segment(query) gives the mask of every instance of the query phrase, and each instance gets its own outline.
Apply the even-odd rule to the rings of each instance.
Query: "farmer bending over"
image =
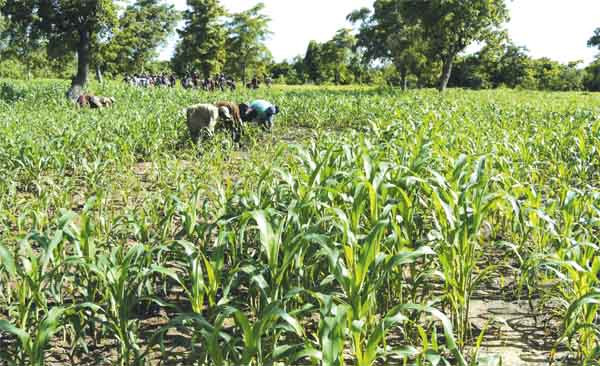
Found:
[[[256,100],[247,105],[240,105],[240,112],[244,121],[251,122],[256,122],[268,129],[272,129],[274,121],[274,116],[279,113],[279,107],[274,105],[268,101],[262,100]]]

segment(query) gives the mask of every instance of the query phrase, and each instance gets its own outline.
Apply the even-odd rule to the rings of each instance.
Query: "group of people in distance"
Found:
[[[125,83],[133,86],[144,87],[162,86],[169,87],[174,87],[177,82],[177,78],[174,74],[168,75],[164,74],[156,75],[142,74],[138,74],[130,75],[126,74],[123,79]]]
[[[216,75],[212,78],[201,78],[196,71],[185,75],[181,80],[182,87],[186,89],[201,89],[207,91],[224,91],[226,90],[235,91],[237,87],[234,78],[228,76],[223,73]],[[131,75],[125,74],[123,78],[124,82],[130,85],[140,87],[175,87],[177,84],[177,76],[173,74],[168,75],[163,73],[158,75],[146,74],[136,74]],[[261,85],[261,81],[255,76],[252,80],[245,85],[249,89],[259,89]],[[268,76],[263,79],[267,87],[271,87],[273,80]]]
[[[261,84],[260,80],[256,77],[254,77],[251,81],[246,84],[247,89],[259,89]],[[272,78],[268,76],[267,75],[264,79],[264,84],[265,82],[266,86],[270,88],[273,82]]]
[[[209,136],[213,135],[216,128],[222,127],[231,131],[233,140],[238,143],[244,131],[245,123],[250,122],[258,123],[260,126],[269,131],[273,128],[275,115],[280,112],[279,107],[265,100],[255,100],[249,103],[244,103],[238,104],[231,102],[224,101],[213,104],[207,104],[203,103],[191,106],[186,109],[187,124],[190,135],[193,141],[197,142],[202,132],[205,131]]]
[[[212,78],[208,78],[204,79],[199,77],[198,73],[194,72],[185,76],[182,80],[182,84],[183,88],[187,89],[196,88],[200,88],[206,91],[218,91],[216,90],[224,91],[227,89],[234,91],[237,87],[234,79],[225,75],[223,73],[216,75]]]

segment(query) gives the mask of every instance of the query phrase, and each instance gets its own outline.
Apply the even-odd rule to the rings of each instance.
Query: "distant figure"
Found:
[[[225,74],[221,73],[215,77],[215,80],[218,88],[223,92],[225,91],[226,83],[226,79]]]
[[[232,92],[236,90],[236,84],[234,80],[232,79],[228,79],[226,82],[227,87],[232,91]]]
[[[260,87],[260,83],[256,76],[251,80],[252,81],[245,86],[249,89],[258,89]]]
[[[183,88],[188,89],[193,88],[193,81],[191,77],[189,76],[188,76],[183,79],[182,84]]]
[[[267,77],[265,80],[265,84],[266,84],[268,88],[271,88],[273,81],[271,77]]]
[[[197,72],[194,72],[192,75],[192,80],[193,86],[194,88],[198,88],[200,85],[200,80],[199,76]]]

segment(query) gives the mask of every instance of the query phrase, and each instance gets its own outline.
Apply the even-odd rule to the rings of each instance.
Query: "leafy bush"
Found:
[[[25,91],[19,88],[13,84],[6,82],[0,82],[0,100],[9,103],[13,103],[24,98],[25,96]]]

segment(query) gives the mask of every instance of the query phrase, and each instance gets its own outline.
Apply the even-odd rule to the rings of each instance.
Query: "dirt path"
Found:
[[[543,328],[538,326],[530,309],[527,301],[507,301],[499,299],[472,300],[470,315],[474,326],[482,330],[489,321],[493,322],[485,337],[481,351],[481,355],[500,355],[502,359],[502,365],[509,366],[521,366],[550,365],[550,354],[553,344],[553,338],[547,334]]]

